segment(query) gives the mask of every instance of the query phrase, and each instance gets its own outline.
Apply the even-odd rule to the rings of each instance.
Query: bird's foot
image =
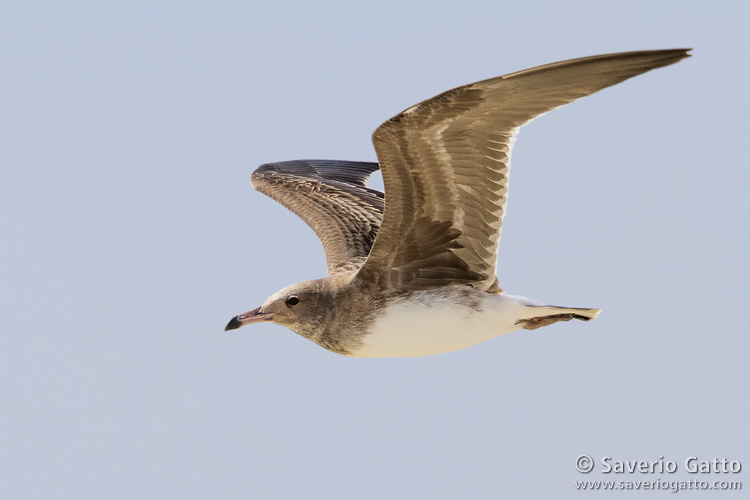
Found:
[[[561,321],[568,321],[575,318],[578,319],[575,314],[569,313],[561,314],[525,319],[517,321],[516,324],[521,324],[523,329],[533,330],[539,328]]]

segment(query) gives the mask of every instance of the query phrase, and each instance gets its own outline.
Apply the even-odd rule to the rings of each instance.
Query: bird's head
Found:
[[[326,320],[333,301],[333,296],[330,285],[326,279],[298,283],[284,288],[269,297],[263,305],[251,311],[235,316],[226,326],[225,331],[236,329],[248,324],[269,321],[286,327],[310,339]]]

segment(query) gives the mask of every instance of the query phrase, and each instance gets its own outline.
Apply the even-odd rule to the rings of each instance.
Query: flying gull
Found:
[[[689,48],[599,55],[550,64],[455,88],[409,108],[377,127],[372,137],[379,163],[320,160],[287,161],[262,165],[252,174],[252,185],[302,218],[321,240],[327,259],[328,277],[287,286],[267,299],[262,306],[231,319],[225,330],[267,321],[282,325],[333,352],[352,357],[392,357],[423,356],[458,350],[522,328],[534,329],[560,321],[594,319],[601,310],[551,306],[527,298],[503,293],[496,277],[497,248],[506,206],[511,150],[520,127],[546,112],[655,68],[673,64],[688,56]],[[365,185],[371,173],[381,168],[386,195]]]

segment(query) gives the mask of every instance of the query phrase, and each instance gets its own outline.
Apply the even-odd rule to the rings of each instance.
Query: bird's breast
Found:
[[[485,341],[497,336],[520,329],[516,323],[523,315],[525,308],[534,302],[527,299],[501,294],[482,294],[472,300],[438,293],[424,292],[418,295],[389,304],[374,318],[362,339],[362,345],[351,353],[351,357],[405,357],[424,356],[459,350]]]

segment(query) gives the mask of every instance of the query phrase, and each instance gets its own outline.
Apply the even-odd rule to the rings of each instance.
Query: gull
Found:
[[[589,321],[598,316],[600,309],[560,307],[503,292],[496,274],[497,250],[506,208],[511,151],[520,127],[542,114],[647,71],[675,63],[689,56],[687,48],[607,54],[558,62],[454,88],[411,107],[380,125],[371,136],[379,163],[321,160],[300,160],[263,164],[251,175],[252,186],[285,206],[309,225],[323,243],[329,276],[288,286],[270,296],[260,307],[232,318],[225,330],[263,321],[284,326],[334,353],[352,357],[403,357],[431,355],[459,350],[520,329],[534,329],[570,319]],[[386,194],[365,186],[368,177],[381,168]]]

